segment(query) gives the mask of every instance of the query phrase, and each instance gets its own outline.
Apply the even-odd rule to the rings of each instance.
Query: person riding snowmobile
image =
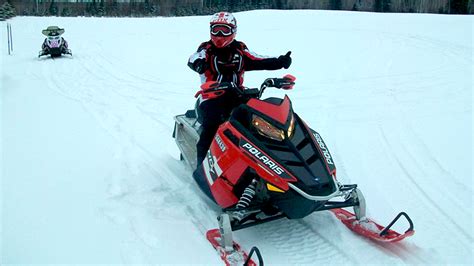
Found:
[[[278,57],[264,57],[251,52],[243,42],[235,40],[237,29],[237,23],[235,18],[230,12],[218,12],[211,17],[210,24],[210,40],[202,43],[194,54],[191,55],[188,61],[188,66],[200,75],[202,83],[213,81],[221,83],[228,82],[238,87],[242,87],[244,71],[261,70],[276,70],[290,67],[292,60],[290,56],[291,52],[285,54]],[[197,165],[199,165],[204,159],[214,136],[220,124],[224,122],[230,115],[231,110],[247,100],[239,98],[234,94],[230,93],[225,93],[216,98],[210,99],[203,97],[202,91],[198,95],[197,111],[198,119],[202,126],[200,137],[197,143]]]
[[[42,30],[42,34],[46,36],[46,37],[42,44],[41,49],[39,56],[48,55],[55,56],[59,56],[62,54],[72,54],[70,49],[68,47],[68,42],[61,36],[65,31],[65,30],[56,26],[49,26],[46,30]]]

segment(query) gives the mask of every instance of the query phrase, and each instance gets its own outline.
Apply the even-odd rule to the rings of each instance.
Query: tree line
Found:
[[[474,9],[473,0],[174,0],[56,0],[0,0],[0,17],[7,12],[11,18],[12,13],[18,15],[47,16],[129,16],[133,17],[154,16],[177,16],[208,15],[223,10],[233,12],[260,9],[309,9],[332,10],[344,10],[378,12],[436,13],[445,14],[473,14]]]

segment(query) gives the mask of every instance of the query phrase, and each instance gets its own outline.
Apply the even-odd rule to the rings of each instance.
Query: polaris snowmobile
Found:
[[[72,56],[72,53],[70,49],[68,49],[68,44],[66,40],[61,36],[65,31],[65,30],[56,26],[49,26],[48,28],[42,31],[42,34],[47,36],[42,45],[42,49],[39,53],[38,57],[49,55],[54,58],[55,57],[59,57],[63,55],[63,54],[67,54]]]
[[[413,223],[406,213],[400,213],[389,226],[383,227],[366,217],[366,209],[364,196],[356,184],[343,185],[336,178],[336,168],[332,157],[320,134],[311,128],[293,110],[291,101],[287,95],[282,99],[273,97],[261,99],[266,88],[272,87],[288,90],[293,88],[295,77],[288,75],[282,78],[270,78],[265,80],[260,88],[240,88],[228,83],[215,83],[211,82],[203,84],[201,93],[211,97],[232,91],[250,99],[245,103],[235,108],[227,121],[220,125],[203,162],[197,166],[196,159],[196,144],[199,138],[200,125],[196,110],[189,110],[184,114],[176,116],[173,136],[181,152],[181,157],[194,171],[193,176],[202,191],[222,208],[222,214],[218,217],[219,229],[208,231],[208,238],[214,246],[218,245],[228,252],[236,248],[232,238],[232,231],[282,218],[301,219],[317,211],[330,210],[348,227],[355,232],[372,239],[385,242],[394,242],[414,234]],[[409,228],[404,234],[397,233],[389,228],[402,216],[408,220]],[[349,207],[353,209],[353,213],[344,209]]]

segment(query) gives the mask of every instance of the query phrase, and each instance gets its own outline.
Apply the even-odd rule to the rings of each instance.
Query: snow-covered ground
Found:
[[[171,18],[93,18],[17,17],[7,21],[13,26],[13,56],[7,55],[6,22],[1,22],[1,81],[0,85],[1,143],[1,221],[0,264],[138,264],[223,264],[203,235],[206,230],[216,226],[217,208],[211,206],[194,183],[191,173],[179,159],[179,153],[172,138],[173,117],[192,107],[200,78],[186,66],[187,58],[201,42],[208,39],[208,16]],[[380,245],[354,234],[327,212],[315,213],[301,220],[281,220],[238,231],[234,236],[246,248],[256,245],[262,252],[266,265],[397,264],[473,264],[472,92],[473,88],[473,16],[457,16],[414,14],[387,14],[315,11],[253,11],[235,14],[239,25],[237,39],[246,42],[250,49],[260,54],[277,56],[292,50],[293,64],[289,70],[250,72],[246,73],[246,85],[256,87],[267,77],[277,77],[290,72],[298,78],[294,91],[269,91],[266,95],[281,96],[286,92],[292,100],[295,111],[323,136],[333,155],[338,169],[338,178],[345,183],[357,183],[365,194],[369,215],[385,225],[400,211],[406,211],[414,220],[416,235],[400,243]],[[43,39],[41,30],[51,25],[63,27],[74,56],[55,59],[36,57]]]

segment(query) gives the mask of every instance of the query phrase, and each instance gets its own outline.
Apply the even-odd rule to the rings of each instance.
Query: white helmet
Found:
[[[214,14],[211,18],[210,22],[210,26],[211,40],[216,47],[221,48],[226,46],[230,44],[235,38],[236,33],[237,29],[237,23],[235,17],[231,13],[227,12],[219,12]]]

